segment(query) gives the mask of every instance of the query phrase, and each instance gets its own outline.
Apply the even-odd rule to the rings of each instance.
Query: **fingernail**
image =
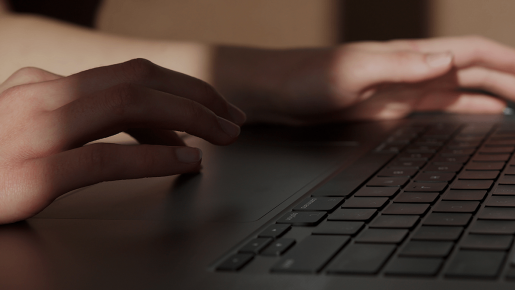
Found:
[[[449,52],[444,52],[442,53],[431,53],[426,55],[426,61],[430,67],[440,67],[447,66],[451,63],[453,55]]]
[[[180,147],[175,150],[177,158],[180,162],[187,163],[195,163],[199,162],[202,158],[202,152],[201,150],[197,148],[185,147]]]
[[[236,124],[241,125],[246,121],[246,114],[241,110],[235,106],[230,104],[229,107],[229,113],[232,119]]]
[[[235,137],[239,135],[240,133],[240,127],[220,117],[218,117],[218,121],[224,132],[231,137]]]

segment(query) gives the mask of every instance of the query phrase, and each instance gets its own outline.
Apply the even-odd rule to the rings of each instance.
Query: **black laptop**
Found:
[[[204,151],[203,169],[200,174],[101,183],[65,194],[37,216],[24,222],[0,227],[0,289],[385,289],[512,289],[515,285],[515,260],[512,247],[515,228],[515,118],[508,116],[421,114],[403,120],[337,124],[298,128],[267,125],[246,126],[236,144],[220,148],[194,137],[187,138],[186,142]]]

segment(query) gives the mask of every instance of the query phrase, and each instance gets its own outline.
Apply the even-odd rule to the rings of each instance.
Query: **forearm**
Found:
[[[248,114],[249,122],[264,121],[283,122],[281,113],[276,113],[270,108],[279,108],[283,106],[276,100],[284,100],[285,89],[293,72],[311,56],[306,50],[272,50],[236,47],[215,46],[190,42],[149,40],[117,36],[79,27],[37,16],[8,14],[0,14],[0,63],[0,84],[14,72],[23,67],[37,67],[64,76],[95,67],[119,63],[135,58],[145,58],[161,66],[199,78],[215,86],[228,100],[244,110]]]
[[[0,82],[2,82],[16,70],[26,66],[38,67],[62,75],[67,75],[87,69],[121,62],[135,58],[146,58],[159,65],[203,79],[209,82],[211,81],[211,48],[206,45],[183,42],[157,41],[120,37],[74,26],[41,17],[27,15],[3,14],[0,18],[0,37],[1,41],[0,50]]]
[[[247,122],[263,122],[297,124],[304,124],[284,113],[290,111],[297,111],[301,112],[308,102],[314,105],[308,107],[313,111],[317,111],[318,101],[310,96],[327,93],[328,81],[331,77],[332,71],[333,52],[329,49],[296,49],[278,50],[235,47],[222,47],[215,48],[213,55],[213,85],[231,102],[247,113]]]

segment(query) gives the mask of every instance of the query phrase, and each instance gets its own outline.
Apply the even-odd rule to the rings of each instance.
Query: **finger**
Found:
[[[499,99],[490,96],[479,94],[460,94],[456,101],[450,105],[449,105],[442,109],[447,112],[457,113],[478,114],[499,114],[503,112],[506,107],[506,103]]]
[[[382,83],[412,83],[419,82],[435,78],[444,74],[451,70],[452,66],[452,54],[445,52],[430,54],[425,54],[414,52],[403,51],[399,52],[371,53],[352,55],[341,61],[345,62],[341,68],[342,75],[336,76],[343,81],[343,85],[357,90],[362,91]]]
[[[96,139],[103,138],[131,128],[150,128],[181,131],[200,137],[214,144],[224,145],[234,142],[240,131],[238,126],[216,115],[205,107],[191,100],[146,88],[129,85],[120,85],[98,93],[93,96],[79,99],[69,104],[47,114],[45,119],[47,123],[42,124],[47,128],[52,128],[51,138],[48,137],[48,129],[41,138],[45,140],[60,140],[56,143],[62,144],[61,150],[76,147]]]
[[[446,50],[452,51],[455,57],[455,65],[459,68],[474,66],[483,66],[495,70],[499,70],[510,73],[515,73],[515,49],[482,37],[474,36],[468,36],[464,37],[453,37],[429,39],[415,41],[421,52],[432,52]]]
[[[136,59],[124,63],[91,69],[68,77],[53,84],[53,99],[49,100],[47,109],[51,110],[64,105],[77,99],[108,88],[121,84],[127,83],[150,88],[190,99],[205,106],[218,115],[239,125],[243,124],[246,118],[244,113],[239,109],[225,100],[214,88],[205,82],[196,78],[158,66],[146,60],[140,59]]]
[[[62,76],[49,72],[45,70],[33,67],[26,67],[18,70],[9,77],[0,87],[0,92],[15,86],[50,81],[62,78]]]
[[[36,160],[40,167],[53,174],[48,175],[48,182],[56,189],[47,194],[54,194],[50,198],[55,198],[62,194],[71,190],[105,181],[151,177],[165,176],[199,171],[202,156],[202,152],[198,148],[184,147],[174,147],[151,145],[125,145],[98,143],[81,147]]]
[[[473,68],[462,69],[457,72],[457,78],[459,86],[465,88],[475,88],[484,90],[511,100],[515,100],[515,75],[502,72],[481,67],[471,67]]]
[[[125,131],[127,133],[135,139],[141,144],[157,145],[176,146],[187,146],[184,142],[174,131],[148,128],[132,128]]]

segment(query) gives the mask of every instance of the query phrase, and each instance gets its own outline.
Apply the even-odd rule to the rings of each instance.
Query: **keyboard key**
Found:
[[[297,205],[293,210],[296,211],[330,211],[334,209],[343,201],[343,197],[309,197]]]
[[[498,171],[503,169],[505,162],[469,162],[465,167],[466,170],[494,170]]]
[[[231,256],[216,268],[219,271],[237,271],[240,269],[253,259],[254,255],[252,254],[245,254],[239,253],[241,254],[235,254]]]
[[[499,180],[499,184],[508,185],[515,185],[515,175],[503,175]]]
[[[448,190],[443,194],[442,199],[443,200],[472,201],[478,201],[483,200],[487,192],[486,190]]]
[[[467,224],[472,216],[471,214],[453,213],[431,213],[422,224],[426,225],[447,226],[463,226]]]
[[[499,171],[463,171],[458,175],[458,179],[464,180],[468,179],[479,180],[493,180],[497,178],[499,174]]]
[[[454,242],[440,241],[409,241],[406,245],[401,251],[399,255],[402,256],[425,257],[446,257],[450,252],[454,246]]]
[[[515,146],[507,146],[503,147],[484,147],[482,148],[477,152],[482,153],[500,153],[498,154],[507,153],[511,153],[514,151],[515,147]]]
[[[454,178],[455,174],[456,173],[444,173],[446,172],[438,173],[425,172],[427,173],[421,173],[417,175],[414,179],[415,181],[420,182],[446,182],[450,181]]]
[[[328,221],[323,223],[315,228],[312,233],[314,234],[327,235],[354,235],[358,233],[364,226],[364,222],[357,222],[335,221]]]
[[[404,191],[407,192],[440,192],[444,190],[447,185],[447,183],[429,183],[411,182],[410,184],[405,187]]]
[[[486,235],[470,234],[465,236],[461,243],[461,248],[468,249],[491,250],[508,250],[511,246],[513,239],[512,235]]]
[[[388,168],[381,170],[377,175],[377,176],[382,177],[410,177],[415,175],[418,171],[417,169],[393,169]]]
[[[342,206],[342,208],[380,208],[384,206],[388,201],[388,198],[382,197],[352,197],[344,202]]]
[[[371,228],[404,228],[409,229],[413,227],[417,222],[420,218],[418,216],[410,215],[380,215],[371,222],[369,226]]]
[[[400,257],[395,259],[390,263],[389,263],[385,269],[385,274],[390,275],[420,276],[433,276],[437,274],[444,260],[437,258],[418,258],[404,257]]]
[[[393,214],[394,215],[421,215],[425,213],[429,207],[429,205],[427,204],[419,204],[399,203],[395,203],[391,204],[383,210],[382,214],[387,215]]]
[[[272,224],[266,229],[257,236],[260,237],[267,237],[275,239],[281,236],[289,230],[290,230],[291,226],[290,225],[282,224]]]
[[[484,138],[484,136],[458,136],[454,138],[454,141],[461,142],[476,142],[480,143]]]
[[[398,156],[398,160],[401,161],[420,161],[424,160],[426,161],[434,155],[431,153],[403,153],[399,155]],[[412,159],[421,159],[419,160],[410,160]],[[404,160],[406,159],[411,159],[409,160]]]
[[[443,162],[447,163],[451,162],[454,163],[459,163],[463,164],[467,162],[469,158],[469,156],[459,156],[451,157],[437,156],[430,161],[433,162]]]
[[[485,207],[479,212],[478,217],[479,219],[496,220],[515,220],[515,208],[511,208],[491,207]]]
[[[429,138],[421,138],[419,139],[413,143],[413,144],[421,146],[435,146],[439,147],[443,146],[444,142],[443,144],[442,140],[441,140]]]
[[[505,174],[514,175],[515,175],[515,166],[511,165],[509,166],[507,166],[504,172]]]
[[[250,241],[244,246],[239,250],[239,253],[248,253],[257,254],[265,247],[272,242],[272,238],[255,238]]]
[[[297,226],[313,226],[317,224],[324,219],[328,214],[324,212],[288,212],[281,218],[276,222],[279,224],[289,224]]]
[[[352,244],[339,254],[333,262],[328,267],[327,272],[333,274],[374,274],[378,272],[391,255],[395,249],[395,245],[381,245],[359,244]]]
[[[290,248],[295,244],[295,240],[290,238],[282,238],[275,241],[268,246],[261,254],[261,255],[266,256],[280,256],[282,255]]]
[[[441,201],[435,205],[433,209],[433,212],[437,212],[458,213],[471,213],[475,212],[479,205],[479,202],[475,201]]]
[[[404,150],[408,153],[434,153],[441,147],[439,146],[430,146],[416,145],[412,145],[410,146],[409,146]]]
[[[397,153],[401,151],[405,146],[406,145],[402,143],[404,142],[394,142],[399,144],[385,143],[382,144],[374,151],[379,152],[390,152]]]
[[[312,194],[312,196],[347,196],[351,194],[373,174],[386,164],[395,154],[391,153],[378,153],[376,154],[368,154],[359,160],[352,166],[342,171],[333,178],[315,190]]]
[[[491,196],[486,200],[485,205],[489,207],[515,207],[515,196]]]
[[[506,272],[506,279],[510,281],[511,282],[513,282],[515,279],[515,267],[513,267],[513,263],[512,262],[512,267],[509,268]]]
[[[482,161],[506,161],[510,158],[510,154],[479,154],[475,156],[470,160],[481,162]]]
[[[500,251],[483,251],[461,250],[454,257],[446,271],[445,275],[449,277],[486,278],[494,278],[498,275],[504,261],[506,254]]]
[[[409,178],[407,177],[376,177],[372,179],[367,183],[367,186],[394,186],[396,187],[403,186],[408,182]]]
[[[485,143],[485,146],[499,146],[503,147],[507,146],[511,146],[515,145],[515,140],[490,140]]]
[[[474,153],[475,149],[471,148],[467,149],[445,149],[439,152],[441,156],[448,156],[465,155],[471,155]]]
[[[360,235],[356,238],[356,242],[371,243],[392,243],[397,244],[401,242],[407,234],[409,230],[401,229],[368,229],[360,233]]]
[[[462,165],[457,163],[442,163],[440,164],[433,164],[429,165],[424,168],[424,172],[449,172],[454,173],[460,171],[462,167]]]
[[[479,146],[481,142],[479,141],[452,141],[448,143],[448,147],[451,148],[455,148],[453,147],[460,148],[458,147],[467,148],[477,147]]]
[[[329,215],[328,220],[331,221],[366,221],[370,220],[372,216],[376,213],[376,209],[340,209],[338,210],[337,210],[333,213]]]
[[[429,226],[422,226],[417,230],[412,238],[414,240],[420,240],[443,241],[453,241],[457,240],[463,231],[463,227],[451,227]]]
[[[271,269],[272,272],[303,273],[316,273],[348,242],[349,238],[348,236],[323,236],[313,235],[307,237],[295,246],[278,261]]]
[[[407,161],[397,160],[392,162],[387,165],[388,168],[402,168],[406,169],[413,168],[420,168],[424,166],[426,162],[422,160],[412,161]]]
[[[394,200],[395,203],[431,203],[436,200],[439,194],[436,192],[401,192]]]
[[[495,220],[477,220],[471,225],[470,229],[470,233],[481,234],[515,234],[515,221]]]
[[[389,197],[393,196],[399,191],[399,187],[363,187],[355,193],[354,196],[359,197]]]
[[[515,195],[515,185],[498,185],[497,188],[494,189],[493,194],[494,195]]]
[[[492,186],[493,182],[492,180],[456,180],[450,185],[450,189],[469,190],[487,190]]]

